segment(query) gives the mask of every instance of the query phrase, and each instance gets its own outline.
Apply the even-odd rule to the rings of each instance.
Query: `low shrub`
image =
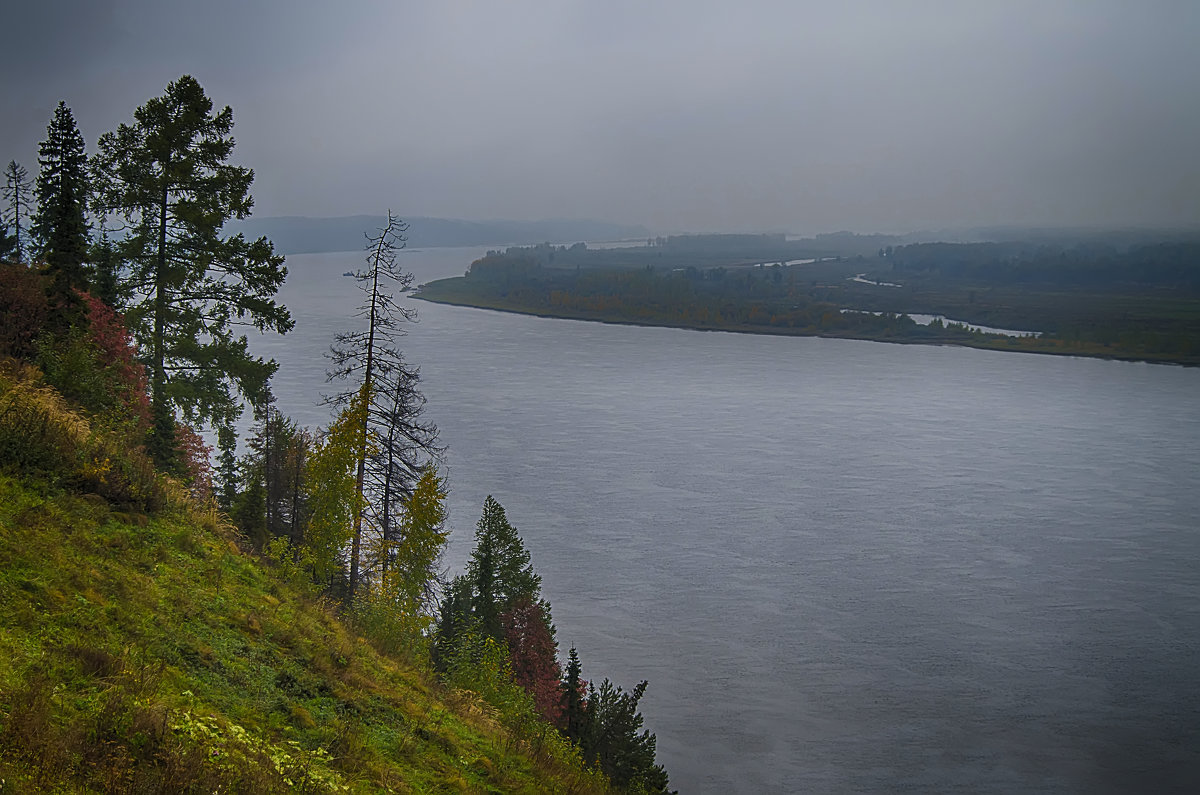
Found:
[[[96,494],[119,506],[151,511],[164,506],[164,495],[153,465],[140,447],[131,447],[118,430],[89,422],[71,407],[58,391],[45,384],[37,368],[11,361],[0,366],[0,465],[21,474],[47,476],[61,484],[79,491]]]
[[[0,263],[0,355],[22,358],[32,357],[36,351],[36,342],[46,325],[49,309],[44,289],[45,279],[37,270],[19,263]]]

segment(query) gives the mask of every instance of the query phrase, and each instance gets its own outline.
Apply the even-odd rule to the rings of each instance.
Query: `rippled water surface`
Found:
[[[420,365],[429,410],[447,444],[454,534],[446,563],[457,571],[466,558],[483,498],[493,493],[523,535],[553,608],[561,647],[578,646],[588,676],[651,682],[642,708],[675,787],[682,792],[1051,792],[1194,791],[1200,784],[1200,370],[952,348],[698,332],[553,320],[419,303],[420,320],[403,343],[408,359]],[[297,318],[296,332],[257,346],[282,364],[275,386],[283,409],[306,425],[325,424],[328,411],[317,406],[331,334],[348,327],[357,296],[344,272],[362,259],[355,254],[290,256],[291,278],[281,297]],[[418,282],[461,273],[481,249],[403,253]]]

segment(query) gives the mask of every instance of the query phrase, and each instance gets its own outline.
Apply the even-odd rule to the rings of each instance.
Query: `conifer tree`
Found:
[[[497,639],[504,639],[503,627],[500,619],[501,613],[523,597],[535,601],[540,597],[540,576],[534,572],[529,555],[516,529],[508,522],[504,509],[491,495],[487,495],[475,535],[476,545],[467,566],[467,577],[473,589],[473,612],[480,622],[482,631]]]
[[[227,513],[231,511],[238,496],[238,475],[236,454],[237,436],[235,429],[228,425],[222,425],[217,428],[217,442],[218,452],[216,478],[217,501],[219,508]]]
[[[119,279],[119,267],[118,256],[113,244],[105,231],[91,247],[90,257],[93,267],[89,292],[111,309],[117,309],[120,303],[121,293]]]
[[[174,428],[176,410],[188,421],[231,422],[242,410],[234,391],[257,403],[277,364],[251,355],[243,328],[286,332],[293,326],[289,313],[272,299],[286,276],[283,260],[265,237],[249,242],[241,234],[222,236],[224,223],[249,216],[253,203],[249,193],[254,171],[226,163],[234,148],[232,111],[228,106],[214,113],[212,102],[195,79],[186,75],[169,84],[164,95],[150,100],[134,112],[134,123],[101,136],[93,166],[96,212],[124,223],[125,235],[113,245],[123,266],[122,287],[132,295],[126,316],[148,361],[155,424],[150,440],[152,453],[161,465],[175,460]]]
[[[28,242],[22,240],[22,224],[30,215],[30,183],[27,170],[13,159],[5,169],[3,195],[8,205],[2,217],[4,223],[13,230],[12,259],[17,262],[25,262]]]
[[[575,647],[570,647],[567,666],[562,684],[563,696],[563,727],[565,736],[578,744],[583,736],[587,721],[585,696],[586,684],[582,679],[582,666]]]
[[[374,454],[366,458],[364,487],[373,492],[368,509],[382,545],[394,548],[406,533],[407,515],[420,480],[432,466],[432,461],[442,449],[437,443],[437,427],[422,418],[425,399],[418,389],[419,373],[397,353],[389,367],[381,369],[376,380],[379,396],[372,402],[368,422],[378,440]]]
[[[489,495],[485,501],[475,534],[475,547],[468,562],[466,573],[453,578],[442,600],[435,645],[435,660],[448,658],[465,632],[475,632],[499,642],[507,640],[503,615],[522,601],[545,606],[544,617],[549,624],[549,606],[540,601],[540,577],[534,572],[529,555],[516,530],[508,521],[503,507]]]
[[[87,288],[85,268],[89,242],[89,226],[85,213],[89,194],[87,164],[84,142],[70,109],[61,100],[47,129],[47,137],[39,147],[39,170],[35,191],[38,207],[33,217],[31,231],[39,256],[44,260],[51,279],[48,289],[50,302],[62,326],[77,318],[80,300],[76,291]]]
[[[276,409],[269,409],[264,426],[263,450],[267,535],[272,538],[287,537],[294,546],[302,543],[307,524],[307,486],[304,475],[308,457],[311,451],[312,439],[310,434]]]
[[[423,468],[439,453],[436,426],[419,419],[425,401],[417,389],[419,373],[405,362],[398,346],[398,339],[406,334],[404,324],[416,320],[416,309],[400,304],[395,295],[410,286],[413,276],[398,266],[395,253],[405,245],[407,225],[389,211],[385,225],[367,239],[367,267],[354,273],[365,297],[357,315],[366,327],[337,335],[329,355],[333,366],[328,375],[330,381],[347,380],[354,386],[327,399],[335,405],[344,405],[352,396],[362,393],[369,397],[358,434],[356,480],[357,500],[366,508],[355,516],[350,548],[348,598],[352,599],[362,576],[365,522],[371,520],[385,545],[394,541],[393,527]]]
[[[438,619],[431,656],[435,669],[443,672],[447,670],[447,661],[452,658],[461,638],[478,627],[478,622],[472,614],[473,590],[470,582],[466,575],[456,575],[446,587],[441,600]]]
[[[587,725],[580,744],[583,757],[587,762],[595,764],[619,787],[632,791],[651,793],[668,793],[668,776],[663,767],[655,763],[656,739],[655,734],[643,729],[643,718],[637,707],[647,688],[647,681],[641,681],[630,694],[605,679],[598,688],[590,685],[587,700]]]

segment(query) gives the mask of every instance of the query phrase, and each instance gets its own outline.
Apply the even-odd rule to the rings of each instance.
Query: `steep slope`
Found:
[[[95,493],[78,471],[103,469],[113,463],[81,448],[52,467],[14,466],[12,449],[0,444],[0,660],[0,792],[604,792],[604,783],[582,768],[553,732],[513,737],[473,693],[446,691],[420,664],[379,653],[283,567],[242,551],[233,529],[170,483],[161,486],[163,507],[147,511]],[[19,408],[10,381],[0,384],[0,442],[11,441]],[[42,412],[43,428],[73,421],[76,441],[84,438],[83,417],[63,417],[59,406]],[[27,437],[35,448],[47,438]]]

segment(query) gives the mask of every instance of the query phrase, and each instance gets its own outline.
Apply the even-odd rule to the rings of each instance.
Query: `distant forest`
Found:
[[[1173,237],[1169,242],[1131,242],[1114,237],[1057,244],[1043,240],[976,243],[923,243],[875,246],[886,237],[840,234],[791,241],[780,235],[687,236],[651,239],[644,247],[598,249],[546,244],[495,251],[472,263],[465,276],[424,285],[419,298],[553,316],[706,329],[952,344],[1025,351],[1200,364],[1200,238]],[[937,315],[975,325],[1037,332],[1038,336],[1016,337],[987,334],[953,323],[917,324],[912,314]]]
[[[408,246],[412,248],[534,243],[544,241],[558,243],[582,240],[644,239],[648,231],[643,227],[585,220],[503,221],[482,221],[421,217],[408,217]],[[364,245],[363,230],[380,228],[386,220],[383,216],[359,215],[333,218],[285,217],[248,218],[230,224],[230,231],[241,232],[252,239],[264,236],[271,240],[278,251],[285,254],[311,253],[360,250]]]

